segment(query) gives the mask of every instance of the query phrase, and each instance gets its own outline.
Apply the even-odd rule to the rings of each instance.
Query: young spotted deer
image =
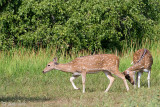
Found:
[[[123,75],[124,73],[126,79],[129,80],[129,81],[135,88],[138,81],[138,88],[140,88],[140,79],[141,75],[143,72],[147,72],[148,74],[147,81],[148,79],[148,88],[150,88],[150,79],[151,71],[151,67],[153,63],[153,59],[151,53],[150,54],[149,50],[145,49],[141,49],[137,51],[136,51],[133,56],[133,66],[129,67],[128,69],[123,72]],[[137,71],[136,84],[135,81],[135,74]]]
[[[124,75],[123,74],[119,72],[119,58],[117,56],[110,54],[101,54],[99,55],[94,55],[79,57],[70,62],[65,64],[61,64],[57,63],[57,58],[54,58],[54,60],[52,62],[48,63],[47,67],[43,70],[43,73],[45,73],[54,69],[59,70],[66,72],[69,72],[73,74],[71,78],[70,76],[70,81],[74,89],[78,89],[75,85],[73,81],[74,80],[81,75],[82,76],[83,92],[83,93],[85,92],[85,88],[86,74],[94,73],[99,72],[101,71],[105,73],[105,74],[108,78],[110,81],[110,82],[106,90],[104,91],[107,92],[109,90],[114,80],[114,77],[111,75],[114,74],[123,80],[126,88],[128,92],[129,88],[127,82]]]

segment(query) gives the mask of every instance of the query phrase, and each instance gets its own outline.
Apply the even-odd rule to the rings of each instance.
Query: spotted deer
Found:
[[[114,74],[123,80],[124,83],[127,90],[128,92],[129,88],[127,82],[124,75],[123,74],[119,72],[119,58],[117,56],[110,54],[100,54],[98,55],[93,55],[80,57],[76,58],[72,61],[68,63],[64,64],[61,64],[57,63],[57,58],[54,58],[52,62],[48,63],[47,67],[43,70],[43,73],[45,73],[54,69],[59,70],[66,72],[69,72],[73,74],[71,78],[70,76],[70,81],[74,89],[78,89],[75,85],[73,81],[74,80],[81,75],[82,76],[83,92],[84,94],[85,92],[85,88],[86,74],[94,73],[99,72],[101,71],[105,73],[105,74],[108,78],[110,81],[110,82],[106,90],[104,91],[107,92],[109,90],[114,80],[114,77],[111,75]]]
[[[153,63],[153,59],[151,53],[150,54],[149,50],[145,49],[142,49],[138,50],[134,53],[133,58],[133,66],[129,67],[128,69],[123,72],[123,75],[124,73],[126,79],[133,85],[134,85],[135,88],[137,84],[138,81],[138,88],[140,88],[140,82],[141,74],[144,72],[148,73],[148,78],[147,76],[148,84],[148,88],[150,88],[150,79],[151,71],[151,67]],[[137,75],[135,79],[135,74],[137,71]],[[135,84],[135,80],[136,78],[136,82]]]

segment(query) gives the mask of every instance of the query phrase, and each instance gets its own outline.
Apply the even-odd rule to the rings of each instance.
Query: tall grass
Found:
[[[75,84],[81,89],[79,90],[74,90],[69,81],[69,79],[72,74],[54,70],[45,74],[42,74],[42,71],[48,62],[52,61],[53,57],[58,57],[58,62],[62,63],[66,63],[72,60],[76,57],[87,55],[90,55],[91,53],[87,51],[64,53],[66,52],[57,53],[55,49],[42,49],[42,48],[37,51],[30,49],[21,48],[17,49],[13,49],[9,51],[5,52],[0,52],[0,105],[2,106],[12,104],[19,106],[23,104],[26,106],[87,106],[158,106],[160,103],[160,71],[159,73],[160,65],[160,44],[157,42],[150,46],[146,43],[140,48],[146,48],[150,50],[153,56],[154,62],[152,67],[151,76],[151,87],[149,90],[147,87],[147,74],[143,73],[141,80],[141,89],[133,89],[133,86],[128,82],[130,88],[130,92],[126,92],[126,90],[122,80],[116,77],[116,78],[111,88],[108,93],[104,93],[105,90],[109,83],[109,81],[103,73],[93,74],[87,75],[86,86],[86,93],[82,95],[82,90],[81,77],[75,80]],[[114,51],[111,53],[116,54],[120,57],[120,66],[119,70],[122,72],[129,67],[132,60],[133,52],[141,47],[137,48],[125,49],[122,52]],[[109,52],[99,51],[99,53],[107,53]]]

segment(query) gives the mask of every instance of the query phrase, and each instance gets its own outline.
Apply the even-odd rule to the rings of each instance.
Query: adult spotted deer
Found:
[[[153,63],[153,59],[151,53],[150,54],[149,50],[145,49],[141,49],[137,51],[136,51],[133,56],[133,66],[129,67],[128,69],[123,72],[123,75],[124,73],[126,79],[129,80],[129,81],[135,88],[138,81],[138,88],[140,88],[140,81],[141,75],[143,72],[147,72],[148,74],[147,81],[148,79],[148,88],[150,88],[150,79],[151,71],[151,67]],[[137,71],[136,82],[135,84],[135,74]]]
[[[47,67],[43,70],[43,73],[45,73],[54,69],[59,70],[66,72],[69,72],[73,74],[71,78],[70,76],[70,81],[74,89],[78,89],[75,85],[73,81],[74,80],[81,75],[82,76],[83,92],[83,93],[85,92],[85,88],[86,74],[94,73],[99,72],[101,71],[105,73],[105,74],[108,78],[110,81],[110,82],[106,90],[104,91],[107,92],[109,90],[114,80],[114,77],[111,75],[114,74],[123,80],[127,90],[128,92],[129,88],[124,75],[123,74],[119,72],[119,58],[117,56],[110,54],[101,54],[99,55],[94,55],[79,57],[70,62],[65,64],[61,64],[57,63],[57,58],[54,58],[52,62],[48,63]]]

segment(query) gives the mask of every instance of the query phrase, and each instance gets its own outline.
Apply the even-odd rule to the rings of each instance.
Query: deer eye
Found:
[[[50,66],[49,64],[48,66]]]

